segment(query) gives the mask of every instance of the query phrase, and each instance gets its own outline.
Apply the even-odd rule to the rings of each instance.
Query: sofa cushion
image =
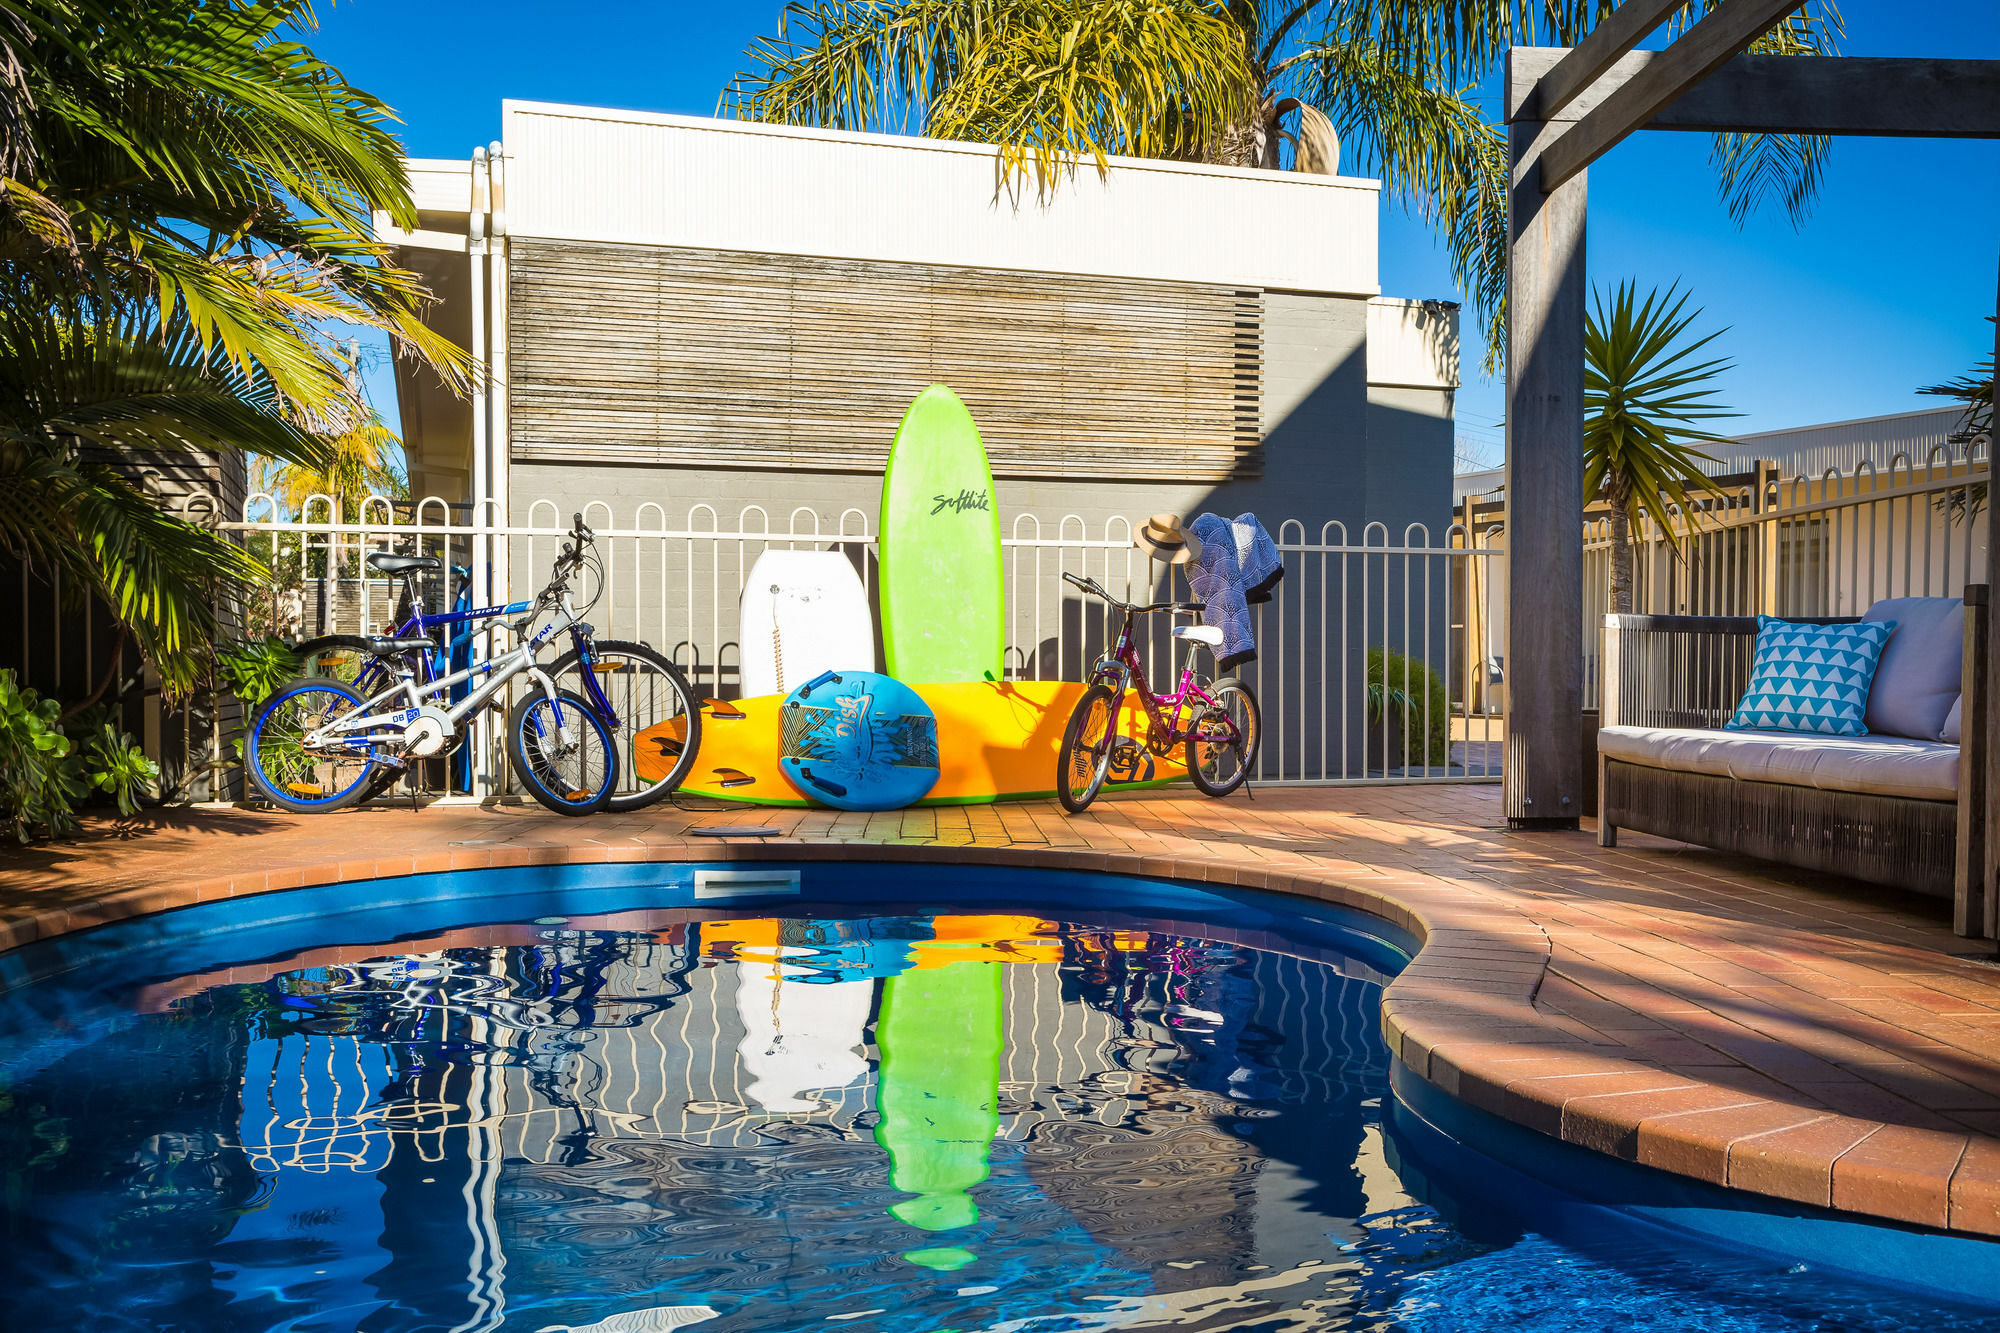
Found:
[[[1867,734],[1864,717],[1870,686],[1881,651],[1896,627],[1893,622],[1816,625],[1760,616],[1750,681],[1727,728],[1731,730],[1785,730],[1829,736],[1859,736]]]
[[[1940,739],[1948,713],[1960,693],[1964,629],[1964,604],[1960,598],[1892,598],[1876,602],[1863,615],[1864,622],[1892,623],[1897,627],[1882,651],[1867,702],[1865,720],[1868,732],[1928,740]]]
[[[1963,701],[1962,696],[1954,700],[1940,734],[1940,740],[1946,743],[1957,745],[1962,743],[1962,715]]]
[[[1784,731],[1739,731],[1612,726],[1598,732],[1599,752],[1610,758],[1651,767],[1830,790],[1940,800],[1956,800],[1960,752],[1956,745],[1898,737],[1872,736],[1831,738]]]

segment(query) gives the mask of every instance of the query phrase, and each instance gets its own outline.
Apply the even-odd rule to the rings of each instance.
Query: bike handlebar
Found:
[[[1199,602],[1164,602],[1149,604],[1136,604],[1125,602],[1113,596],[1094,580],[1065,572],[1062,576],[1065,581],[1129,614],[1141,614],[1165,611],[1191,614],[1203,611],[1206,604]]]

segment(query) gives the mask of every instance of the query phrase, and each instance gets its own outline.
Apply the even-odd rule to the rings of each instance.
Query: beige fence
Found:
[[[1646,520],[1633,529],[1634,609],[1638,613],[1740,616],[1859,616],[1878,599],[1908,596],[1961,596],[1966,583],[1985,582],[1990,464],[1984,439],[1963,450],[1935,448],[1919,461],[1899,454],[1884,468],[1865,461],[1850,470],[1829,469],[1816,476],[1785,476],[1774,463],[1763,462],[1750,472],[1717,478],[1720,495],[1704,497],[1684,514],[1676,511],[1671,533]],[[1612,544],[1608,521],[1596,505],[1583,526],[1585,707],[1597,707],[1603,614],[1610,609]],[[1463,505],[1460,528],[1505,530],[1504,502],[1471,497]],[[1505,580],[1483,593],[1492,605],[1472,626],[1505,625]],[[1504,641],[1476,646],[1492,663],[1495,681],[1505,681]],[[1505,711],[1498,687],[1487,705]]]

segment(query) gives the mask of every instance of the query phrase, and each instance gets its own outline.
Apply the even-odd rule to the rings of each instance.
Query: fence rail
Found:
[[[1253,608],[1259,657],[1239,672],[1261,698],[1265,737],[1255,777],[1265,783],[1497,781],[1502,738],[1489,662],[1470,647],[1500,639],[1498,626],[1472,622],[1487,614],[1502,551],[1487,534],[1454,524],[1437,534],[1417,523],[1396,534],[1375,522],[1352,534],[1342,523],[1289,520],[1272,531],[1287,573],[1271,601]],[[399,505],[372,496],[352,522],[336,522],[331,500],[316,496],[292,519],[267,495],[252,494],[238,517],[222,520],[197,499],[187,509],[247,543],[281,574],[244,612],[251,629],[291,638],[386,629],[400,617],[394,582],[367,574],[363,557],[372,551],[440,556],[445,568],[423,593],[431,610],[451,604],[468,578],[475,605],[522,598],[540,586],[570,526],[569,508],[543,499],[525,507],[518,525],[475,521],[491,507],[452,506],[434,497]],[[603,637],[646,641],[675,660],[705,697],[734,698],[739,684],[738,601],[754,559],[769,548],[840,550],[854,563],[873,601],[879,552],[872,516],[852,508],[830,517],[804,507],[778,517],[753,504],[727,515],[708,503],[693,503],[674,524],[657,503],[624,511],[597,500],[577,507],[599,538],[603,582],[588,617]],[[1184,571],[1160,564],[1133,545],[1131,522],[1022,514],[1002,537],[1008,679],[1082,679],[1117,634],[1117,612],[1081,598],[1061,580],[1064,572],[1095,576],[1113,593],[1137,600],[1187,595]],[[1139,642],[1157,686],[1167,686],[1194,648],[1171,636],[1164,617],[1148,617]],[[489,739],[467,796],[482,798],[506,791],[505,766]]]
[[[1775,463],[1759,462],[1750,472],[1715,479],[1720,492],[1673,511],[1670,528],[1645,519],[1633,528],[1633,611],[1639,614],[1810,617],[1862,614],[1877,599],[1907,596],[1962,596],[1964,585],[1984,580],[1988,534],[1989,442],[1980,436],[1963,448],[1933,447],[1920,462],[1900,453],[1882,468],[1865,459],[1847,471],[1830,468],[1815,476],[1784,476]],[[1598,706],[1604,613],[1611,609],[1613,543],[1608,519],[1594,514],[1583,525],[1584,584],[1585,708]],[[1505,527],[1505,503],[1480,503],[1476,497],[1465,502],[1461,522]],[[1492,651],[1504,675],[1504,645]],[[1504,623],[1504,609],[1495,608],[1491,623]]]

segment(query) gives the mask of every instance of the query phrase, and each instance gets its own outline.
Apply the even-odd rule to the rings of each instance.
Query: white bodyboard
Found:
[[[739,606],[741,698],[786,693],[828,670],[875,671],[874,626],[864,587],[845,554],[835,551],[770,550],[759,556],[746,579]]]

